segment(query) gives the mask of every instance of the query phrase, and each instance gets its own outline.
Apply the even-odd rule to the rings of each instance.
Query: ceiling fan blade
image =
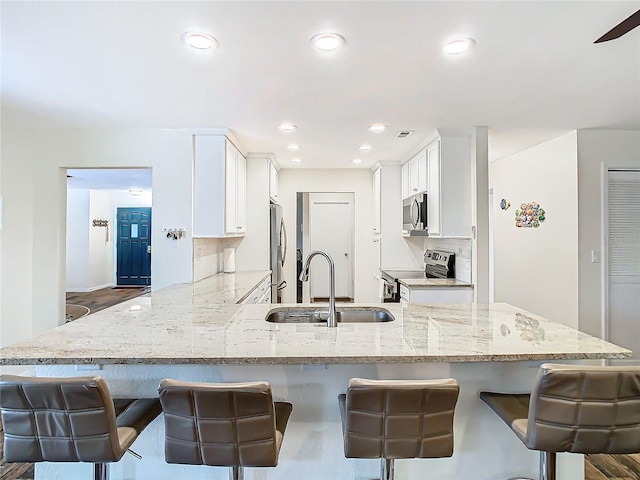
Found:
[[[595,43],[600,43],[608,41],[619,38],[633,29],[640,26],[640,10],[639,10],[633,14],[629,17],[613,28],[608,32],[594,42]]]

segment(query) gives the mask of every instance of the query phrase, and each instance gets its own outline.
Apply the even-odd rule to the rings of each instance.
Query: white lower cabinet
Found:
[[[272,277],[268,276],[259,284],[252,290],[248,294],[243,301],[239,302],[242,304],[260,304],[271,303],[271,278]]]
[[[425,304],[460,304],[473,303],[473,287],[441,287],[419,288],[410,288],[401,284],[400,287],[400,299],[401,303]]]

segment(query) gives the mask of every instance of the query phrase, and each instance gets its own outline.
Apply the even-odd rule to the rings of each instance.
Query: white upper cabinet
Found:
[[[219,237],[245,235],[246,230],[246,159],[240,152],[226,137],[219,135],[196,135],[194,141],[194,214],[193,237]]]
[[[421,150],[408,161],[403,167],[402,173],[403,177],[403,199],[413,195],[426,192],[428,187],[427,176],[427,163],[426,152],[425,150]],[[405,183],[406,182],[407,187],[405,190]]]
[[[270,198],[273,202],[278,203],[278,172],[276,168],[270,160],[268,164],[269,166],[269,194]]]
[[[430,236],[436,236],[441,235],[441,216],[440,193],[440,142],[439,139],[431,143],[427,148],[428,189],[427,204],[427,216],[428,232]]]
[[[428,221],[429,236],[454,237],[463,237],[468,238],[472,236],[472,201],[471,158],[472,144],[471,135],[454,132],[448,133],[441,133],[440,137],[435,140],[427,146],[428,180],[429,187],[427,200],[428,204]]]
[[[410,195],[418,194],[427,191],[427,177],[426,152],[423,150],[409,160],[409,179]]]
[[[377,168],[373,174],[373,189],[374,211],[374,219],[373,234],[381,234],[381,183],[380,185],[381,177],[380,179],[381,169]]]
[[[409,189],[409,166],[408,162],[403,164],[401,169],[401,173],[402,189],[401,188],[402,195],[402,199],[406,199],[410,196]]]

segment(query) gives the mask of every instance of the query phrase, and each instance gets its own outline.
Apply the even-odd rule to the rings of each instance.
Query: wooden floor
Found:
[[[103,309],[145,294],[150,291],[150,287],[109,287],[91,292],[81,293],[72,292],[66,294],[66,304],[82,305],[89,308],[91,314]]]
[[[640,454],[633,454],[631,455],[590,455],[586,456],[585,465],[585,480],[640,480]]]

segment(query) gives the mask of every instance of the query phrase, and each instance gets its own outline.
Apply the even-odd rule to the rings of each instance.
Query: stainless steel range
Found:
[[[381,269],[381,278],[384,283],[383,288],[383,302],[400,303],[400,279],[440,278],[455,278],[455,254],[447,252],[432,250],[427,250],[424,255],[425,266],[425,270],[399,270]]]
[[[455,265],[455,254],[447,252],[432,250],[427,250],[424,255],[425,267],[425,274],[427,278],[455,278],[455,273],[454,269]]]

